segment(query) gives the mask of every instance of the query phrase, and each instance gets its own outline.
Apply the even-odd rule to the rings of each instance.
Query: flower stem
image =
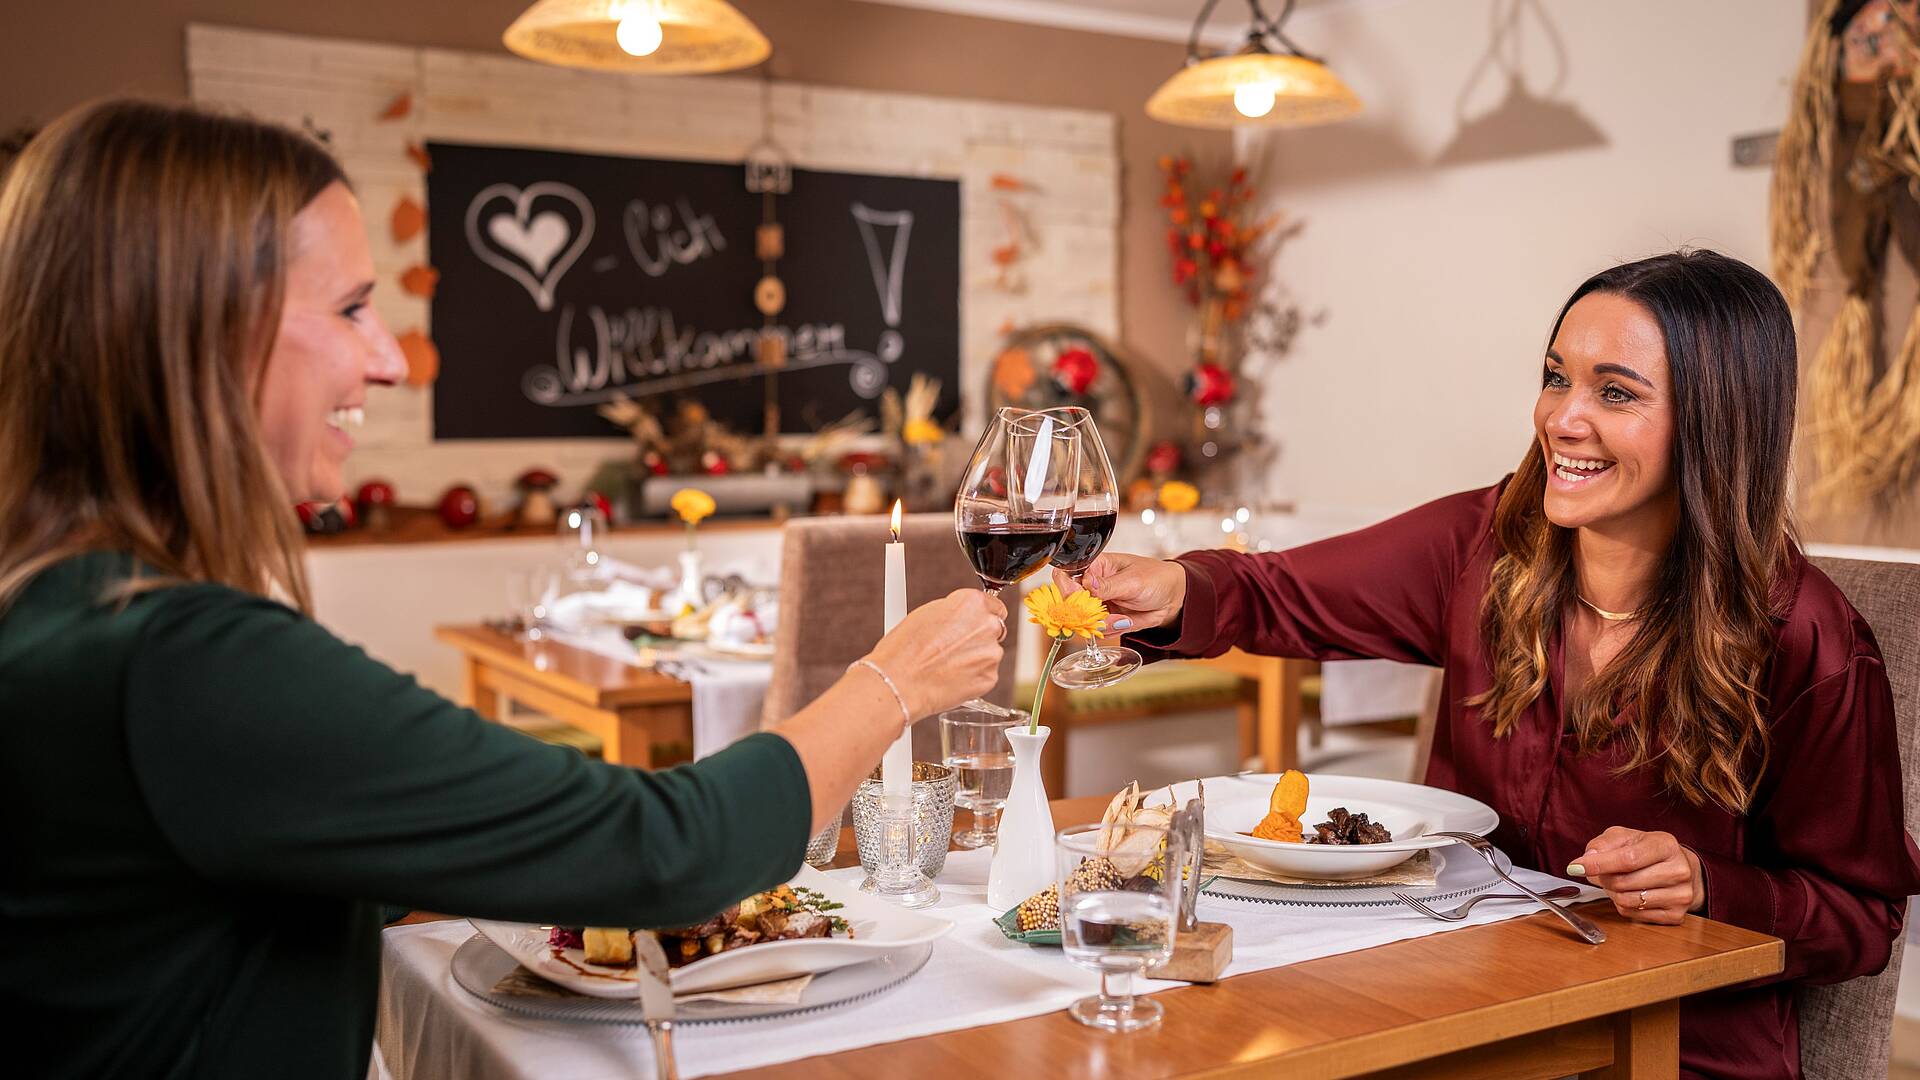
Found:
[[[1036,690],[1034,702],[1030,715],[1029,734],[1036,734],[1042,706],[1049,679],[1050,672],[1065,639],[1060,637],[1054,637],[1048,654],[1041,670]]]

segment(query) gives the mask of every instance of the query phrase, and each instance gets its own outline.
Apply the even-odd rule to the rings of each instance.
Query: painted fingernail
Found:
[[[1570,876],[1586,876],[1586,870],[1581,863],[1576,862],[1568,864],[1566,873]]]
[[[1125,630],[1130,628],[1133,624],[1131,619],[1125,618],[1117,618],[1112,625],[1112,629],[1117,630]]]

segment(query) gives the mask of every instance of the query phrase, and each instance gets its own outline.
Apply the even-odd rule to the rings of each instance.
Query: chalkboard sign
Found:
[[[594,408],[624,393],[664,413],[689,396],[739,432],[761,431],[766,377],[755,348],[765,320],[753,302],[762,267],[754,245],[765,198],[745,190],[745,166],[433,143],[428,181],[430,260],[441,276],[432,303],[432,336],[443,358],[433,401],[435,439],[610,436],[618,433]],[[878,396],[920,372],[943,381],[939,417],[957,409],[960,275],[959,187],[956,181],[793,170],[791,193],[775,197],[786,246],[776,271],[786,287],[785,309],[773,320],[789,346],[776,385],[784,431],[811,431],[857,408],[876,414]]]

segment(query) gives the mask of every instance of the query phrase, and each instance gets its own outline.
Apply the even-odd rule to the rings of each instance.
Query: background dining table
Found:
[[[1314,959],[1155,994],[1166,1010],[1164,1023],[1149,1031],[1118,1037],[1080,1026],[1062,1011],[820,1055],[752,1070],[755,1077],[850,1078],[885,1075],[1098,1076],[1482,1077],[1488,1076],[1646,1078],[1677,1076],[1679,1004],[1688,995],[1777,973],[1784,963],[1780,940],[1689,915],[1679,927],[1630,922],[1599,901],[1581,909],[1608,933],[1601,946],[1583,944],[1545,912]],[[1062,827],[1099,819],[1107,798],[1055,800],[1054,821]],[[851,830],[844,831],[835,866],[858,863]],[[408,923],[447,918],[418,912]]]

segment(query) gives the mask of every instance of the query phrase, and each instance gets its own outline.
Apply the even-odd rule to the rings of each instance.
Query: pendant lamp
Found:
[[[1245,46],[1235,52],[1202,58],[1197,37],[1218,0],[1205,0],[1190,34],[1186,64],[1158,88],[1146,104],[1148,116],[1174,125],[1220,129],[1247,126],[1305,126],[1347,119],[1361,112],[1362,104],[1352,90],[1319,59],[1299,50],[1282,30],[1297,0],[1286,0],[1278,18],[1266,16],[1258,0],[1248,0],[1252,19]]]
[[[538,0],[515,20],[502,37],[508,49],[525,58],[566,67],[637,74],[695,74],[735,70],[756,65],[771,55],[771,43],[750,20],[725,0]]]

